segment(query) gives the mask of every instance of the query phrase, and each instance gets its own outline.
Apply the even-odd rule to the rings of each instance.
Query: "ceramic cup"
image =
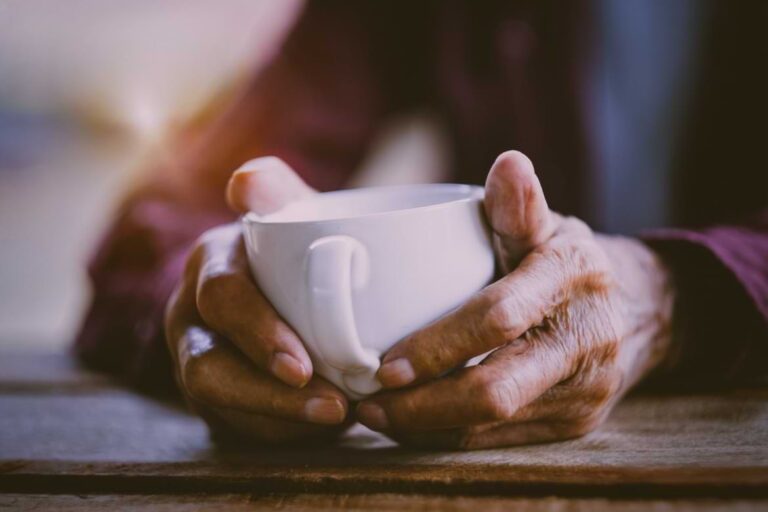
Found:
[[[315,371],[335,384],[353,399],[360,399],[381,389],[375,377],[382,355],[398,341],[460,305],[493,279],[494,255],[482,207],[483,187],[452,184],[431,184],[355,189],[320,194],[290,204],[274,213],[262,217],[250,212],[242,218],[250,266],[258,285],[280,314],[301,337],[312,359]]]

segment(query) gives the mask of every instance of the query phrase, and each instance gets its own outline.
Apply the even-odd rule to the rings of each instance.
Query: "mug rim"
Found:
[[[249,224],[270,225],[279,225],[283,226],[294,225],[319,224],[400,215],[416,212],[442,209],[457,204],[483,200],[485,191],[483,186],[476,185],[453,183],[424,183],[420,184],[386,185],[345,189],[319,193],[326,197],[353,193],[361,191],[392,191],[418,188],[427,189],[436,189],[440,188],[463,191],[463,195],[455,199],[425,205],[374,212],[357,215],[341,216],[317,219],[287,220],[271,220],[265,217],[277,214],[280,210],[264,215],[260,215],[254,212],[245,213],[242,217],[242,221]]]

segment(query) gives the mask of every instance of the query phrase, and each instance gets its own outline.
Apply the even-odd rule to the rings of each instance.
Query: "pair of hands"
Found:
[[[477,448],[552,441],[580,436],[596,428],[625,393],[663,359],[668,351],[673,292],[667,270],[656,256],[637,240],[596,235],[582,222],[550,211],[530,160],[520,153],[512,151],[501,154],[491,169],[486,184],[485,210],[492,228],[503,276],[456,310],[396,344],[384,357],[378,376],[385,390],[357,404],[355,410],[340,390],[312,372],[312,363],[299,337],[278,315],[251,278],[239,225],[227,225],[205,232],[191,253],[182,280],[170,300],[166,318],[167,339],[183,394],[214,430],[222,429],[268,443],[331,438],[356,420],[401,442],[426,446]],[[273,212],[289,202],[314,193],[283,161],[269,157],[250,161],[232,175],[227,192],[228,204],[237,211]],[[477,366],[464,367],[466,360],[491,351]]]

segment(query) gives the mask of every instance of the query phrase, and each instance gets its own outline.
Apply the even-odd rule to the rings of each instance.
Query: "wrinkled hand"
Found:
[[[423,445],[476,448],[552,441],[580,436],[598,427],[622,395],[660,362],[668,349],[672,294],[667,272],[656,256],[642,244],[628,238],[597,236],[579,219],[563,217],[549,210],[531,162],[519,152],[506,152],[496,160],[486,183],[486,212],[493,229],[505,276],[485,289],[455,311],[398,343],[385,356],[377,377],[388,390],[359,404],[356,412],[361,423],[401,441]],[[467,360],[491,351],[478,366],[462,367]]]
[[[239,225],[233,224],[212,229],[201,236],[187,262],[183,278],[169,302],[166,317],[166,338],[175,366],[177,380],[184,395],[215,431],[236,432],[263,442],[306,440],[332,436],[344,427],[348,406],[345,396],[332,384],[312,374],[312,363],[298,336],[278,315],[251,278]],[[249,162],[233,174],[228,189],[228,202],[237,211],[272,212],[292,200],[314,192],[289,168],[277,158],[261,158]]]

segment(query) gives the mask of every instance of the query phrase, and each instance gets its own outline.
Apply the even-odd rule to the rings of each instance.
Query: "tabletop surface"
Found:
[[[462,452],[408,450],[362,427],[355,427],[335,445],[318,448],[286,448],[220,447],[211,442],[204,424],[178,404],[161,402],[124,388],[105,377],[83,370],[68,355],[0,353],[0,508],[78,510],[126,508],[136,510],[200,510],[222,505],[235,510],[270,509],[294,510],[347,508],[365,510],[477,509],[562,510],[662,510],[694,508],[703,510],[768,509],[768,389],[735,390],[719,394],[637,395],[625,398],[600,430],[575,441],[513,448]]]

